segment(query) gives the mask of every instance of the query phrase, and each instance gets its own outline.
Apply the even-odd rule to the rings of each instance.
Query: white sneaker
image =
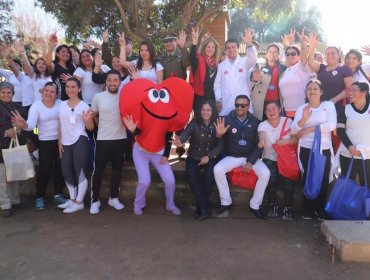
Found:
[[[90,214],[93,214],[94,215],[99,213],[99,209],[101,205],[100,201],[98,199],[98,201],[91,203],[90,210]]]
[[[65,203],[57,205],[57,207],[61,209],[65,209],[69,207],[70,207],[73,202],[72,201],[68,199]]]
[[[122,210],[124,207],[124,205],[120,202],[118,198],[109,198],[108,203],[108,205],[113,207],[117,210]]]
[[[77,211],[85,209],[84,208],[84,204],[82,203],[78,204],[73,202],[71,202],[71,205],[67,208],[63,210],[63,213],[73,213]]]

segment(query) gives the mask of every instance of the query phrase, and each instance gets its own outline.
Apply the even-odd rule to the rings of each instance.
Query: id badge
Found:
[[[239,145],[242,146],[246,146],[247,143],[246,140],[242,140],[244,139],[240,140],[239,141]]]
[[[76,122],[75,116],[73,115],[72,114],[69,118],[70,125],[71,124],[75,124]]]

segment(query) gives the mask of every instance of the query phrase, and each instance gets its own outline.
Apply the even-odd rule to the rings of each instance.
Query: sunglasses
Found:
[[[297,54],[297,52],[287,52],[286,55],[286,57],[292,56],[296,56]]]
[[[245,108],[249,106],[249,104],[235,104],[235,108]]]

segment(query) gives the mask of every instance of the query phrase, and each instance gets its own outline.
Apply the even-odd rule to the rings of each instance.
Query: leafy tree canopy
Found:
[[[73,43],[79,43],[92,35],[101,38],[103,30],[108,29],[113,36],[119,31],[123,31],[137,43],[148,36],[153,41],[160,40],[166,32],[175,32],[181,29],[190,27],[196,24],[201,25],[210,21],[222,11],[225,6],[234,7],[241,4],[240,0],[235,1],[223,0],[142,0],[114,0],[110,1],[102,0],[37,0],[38,5],[42,6],[47,12],[53,13],[56,17],[66,28],[66,38]]]
[[[305,0],[284,0],[280,1],[268,0],[251,0],[241,9],[236,10],[231,19],[231,25],[229,31],[229,37],[239,37],[245,26],[251,26],[254,30],[258,41],[281,41],[281,35],[289,33],[291,28],[295,28],[297,31],[301,31],[304,26],[307,33],[308,32],[314,32],[322,36],[321,19],[321,15],[317,8],[312,6],[308,9]]]

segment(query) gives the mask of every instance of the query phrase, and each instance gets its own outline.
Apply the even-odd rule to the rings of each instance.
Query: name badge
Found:
[[[71,124],[75,124],[76,122],[75,116],[73,115],[72,114],[69,118],[70,125]]]
[[[239,145],[242,146],[246,146],[247,142],[246,140],[239,140]]]

